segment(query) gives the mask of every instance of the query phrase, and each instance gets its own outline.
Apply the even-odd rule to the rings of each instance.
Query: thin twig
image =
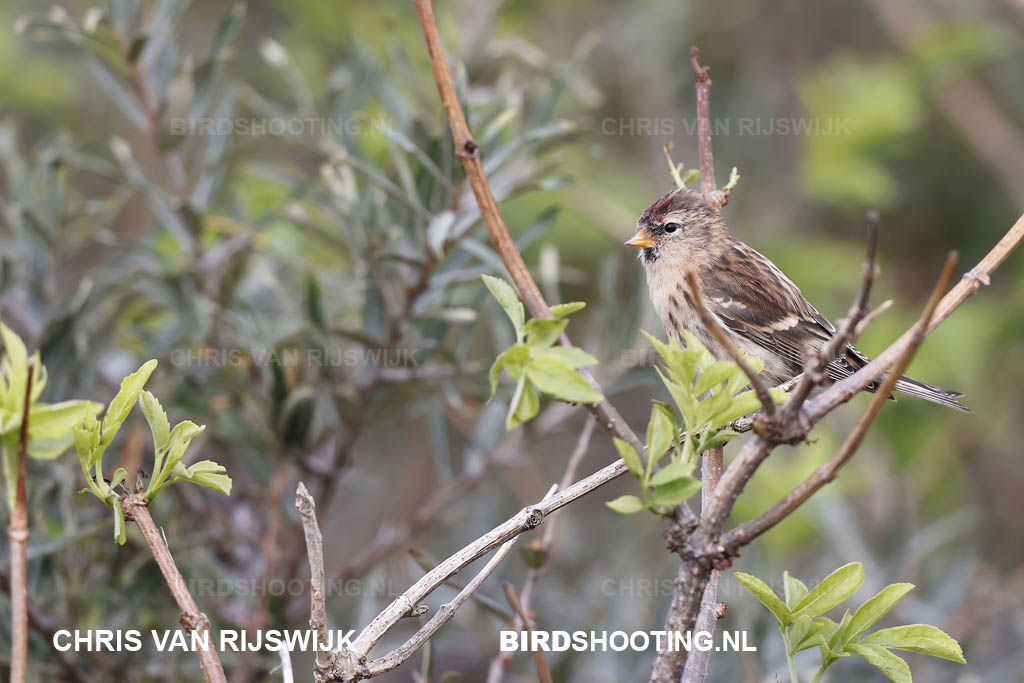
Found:
[[[713,570],[710,575],[701,600],[701,608],[694,627],[696,632],[714,633],[718,621],[725,613],[725,603],[719,603],[717,591],[720,574],[719,570]],[[706,453],[702,461],[702,480],[706,483],[702,489],[702,509],[706,509],[709,504],[716,486],[722,474],[723,460],[722,446],[717,446],[718,453]],[[681,683],[703,683],[707,677],[712,653],[710,649],[697,648],[687,660]]]
[[[11,627],[12,641],[10,679],[11,683],[25,683],[27,672],[28,612],[27,576],[27,546],[30,534],[28,524],[26,480],[27,476],[27,455],[31,398],[35,367],[34,356],[28,359],[22,418],[20,429],[15,503],[7,531],[10,544],[11,560]]]
[[[441,606],[428,622],[401,646],[379,659],[366,663],[364,677],[373,677],[394,669],[407,659],[415,652],[438,630],[452,618],[459,607],[471,597],[508,554],[518,538],[514,536],[502,545],[484,567],[451,602]]]
[[[168,548],[166,540],[149,513],[148,504],[139,491],[121,497],[121,503],[125,518],[135,522],[142,533],[181,612],[180,623],[188,632],[201,634],[196,649],[205,680],[209,683],[226,683],[226,678],[216,648],[210,638],[210,622],[207,616],[199,610]]]
[[[692,46],[690,51],[691,63],[695,73],[696,102],[698,125],[699,162],[702,194],[718,211],[726,204],[731,186],[720,190],[716,188],[711,134],[710,105],[711,81],[708,68],[699,64],[699,48]],[[767,415],[774,415],[775,405],[770,393],[761,380],[741,356],[729,336],[705,307],[695,275],[689,273],[688,277],[691,293],[705,326],[712,332],[749,379]],[[669,650],[657,654],[652,670],[651,679],[653,683],[675,683],[683,673],[690,681],[704,681],[710,660],[710,653],[688,663],[684,653]],[[714,447],[704,452],[701,459],[702,475],[702,516],[708,507],[708,502],[719,481],[723,466],[724,448]],[[666,630],[674,630],[689,605],[682,589],[687,562],[682,562],[675,586],[673,597],[666,620]],[[718,571],[714,570],[708,575],[702,598],[703,603],[717,604]],[[673,523],[665,534],[670,539],[679,538],[689,534],[693,527],[680,520]],[[718,619],[703,610],[700,615],[703,630],[713,631]],[[753,418],[748,415],[749,425],[753,425]]]
[[[888,401],[888,396],[909,364],[924,338],[940,298],[949,286],[957,261],[957,253],[951,252],[927,305],[919,321],[912,329],[913,335],[909,344],[905,347],[855,426],[842,445],[828,461],[791,491],[780,501],[756,518],[739,526],[722,537],[722,544],[732,551],[756,538],[777,524],[794,511],[824,485],[834,479],[839,469],[847,463],[862,442],[868,430],[882,408]]]
[[[853,342],[866,326],[866,319],[869,314],[869,300],[877,268],[876,264],[879,233],[879,214],[871,210],[866,216],[868,230],[866,256],[862,267],[860,288],[847,315],[839,321],[837,328],[830,340],[819,349],[810,352],[808,361],[800,380],[783,409],[784,419],[789,420],[795,419],[813,389],[826,379],[825,369],[828,363],[842,353],[847,345]]]
[[[516,593],[515,588],[510,582],[503,582],[503,589],[509,603],[513,610],[517,615],[519,620],[527,630],[531,632],[535,630],[536,626]],[[539,683],[553,683],[550,671],[543,652],[540,648],[530,648],[537,668]]]
[[[724,474],[707,509],[702,513],[696,533],[669,537],[669,543],[685,558],[678,574],[666,628],[685,632],[693,629],[701,607],[701,597],[713,568],[728,566],[736,555],[735,548],[727,547],[722,538],[722,529],[736,499],[756,470],[778,443],[756,434],[744,447]],[[892,369],[910,345],[921,343],[917,335],[926,336],[983,284],[987,284],[991,274],[1024,239],[1024,216],[1022,216],[977,266],[966,274],[935,306],[926,324],[911,328],[866,366],[849,377],[835,383],[807,402],[794,428],[806,434],[820,419],[883,375],[899,376]],[[676,681],[670,677],[680,671],[670,669],[660,678],[652,677],[652,681]]]
[[[760,376],[743,357],[735,343],[719,322],[706,306],[703,300],[700,286],[695,274],[691,271],[685,274],[695,306],[705,328],[709,330],[731,358],[747,376],[754,391],[761,403],[766,414],[772,416],[775,412],[775,403],[768,388]]]
[[[490,188],[483,166],[478,145],[472,135],[458,99],[444,52],[443,46],[430,0],[414,0],[443,107],[452,133],[457,155],[461,161],[489,234],[511,278],[532,316],[539,318],[550,318],[550,309],[524,262],[505,224]],[[637,453],[645,453],[643,443],[610,402],[605,399],[588,406],[604,430],[632,445]],[[596,382],[588,372],[580,371],[581,375],[596,387]],[[686,508],[680,513],[693,520],[693,512]],[[568,344],[568,339],[564,334],[560,342]]]
[[[310,570],[310,628],[318,634],[320,642],[325,643],[329,641],[326,624],[326,600],[324,563],[322,534],[316,517],[315,502],[301,480],[297,486],[295,506],[298,510],[303,528]],[[334,660],[333,654],[317,647],[315,664],[317,680],[326,675]]]

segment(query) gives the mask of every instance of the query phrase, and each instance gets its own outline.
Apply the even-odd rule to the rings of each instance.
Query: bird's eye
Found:
[[[664,231],[667,233],[672,233],[681,228],[681,224],[674,222],[669,222],[664,225]]]

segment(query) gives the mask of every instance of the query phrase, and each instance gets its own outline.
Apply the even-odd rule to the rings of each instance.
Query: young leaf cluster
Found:
[[[761,405],[753,389],[743,390],[750,381],[736,363],[731,361],[717,361],[695,336],[685,332],[687,347],[683,350],[674,339],[667,344],[646,335],[664,362],[665,371],[657,370],[676,407],[655,401],[647,429],[647,458],[645,464],[631,446],[616,440],[620,455],[641,484],[641,496],[624,495],[606,504],[621,514],[632,514],[644,508],[660,514],[689,498],[700,489],[700,482],[691,475],[698,455],[709,448],[724,444],[738,433],[722,427],[755,410]],[[759,358],[748,356],[746,361],[758,372],[763,368]],[[780,404],[785,398],[785,392],[773,388],[772,396]],[[654,472],[666,455],[670,456],[669,464]],[[684,432],[683,439],[678,438],[680,431]]]
[[[525,319],[524,307],[510,284],[499,278],[481,275],[485,284],[497,300],[513,324],[516,334],[516,343],[498,356],[490,368],[489,377],[492,400],[495,394],[502,369],[517,383],[506,419],[506,428],[511,429],[532,419],[539,410],[539,392],[572,403],[596,403],[603,399],[603,395],[579,374],[578,368],[598,363],[594,357],[580,348],[559,345],[558,341],[568,323],[567,316],[583,308],[585,304],[579,301],[551,306],[552,319]]]
[[[682,460],[693,461],[697,455],[711,447],[722,445],[739,434],[733,430],[723,428],[735,420],[757,410],[761,405],[755,391],[746,388],[750,380],[734,361],[718,361],[693,334],[683,331],[687,346],[684,350],[674,339],[667,344],[645,333],[664,362],[664,371],[659,368],[658,373],[673,399],[680,420],[675,426],[686,432],[686,438],[675,445]],[[763,369],[763,361],[754,356],[745,353],[745,360],[754,371],[759,372]],[[786,400],[786,392],[772,387],[769,391],[777,404]]]
[[[793,659],[796,652],[817,647],[821,656],[821,665],[812,680],[816,683],[834,662],[851,655],[860,656],[879,669],[894,683],[913,683],[908,663],[890,650],[895,649],[919,652],[965,664],[960,644],[935,626],[916,624],[867,631],[896,605],[914,586],[908,583],[891,583],[852,612],[846,609],[839,623],[823,615],[848,599],[859,589],[864,577],[862,563],[850,563],[834,571],[812,590],[787,572],[784,576],[784,594],[781,599],[763,580],[749,574],[738,572],[733,576],[775,616],[785,645],[792,683],[799,683]]]
[[[22,340],[4,324],[0,322],[0,335],[5,353],[0,364],[0,443],[9,509],[13,509],[16,488],[21,426],[24,414],[25,395],[30,357]],[[52,404],[38,401],[47,383],[47,373],[37,350],[31,357],[34,369],[30,396],[27,455],[39,459],[54,459],[72,445],[72,429],[87,416],[95,416],[102,408],[102,404],[81,400],[73,400]]]
[[[148,423],[153,437],[155,458],[153,473],[142,496],[148,503],[162,490],[173,483],[189,481],[230,495],[231,479],[226,475],[224,467],[212,461],[204,460],[187,467],[181,462],[189,443],[205,429],[188,420],[182,421],[171,430],[167,416],[157,398],[143,388],[158,363],[154,358],[123,379],[119,390],[106,409],[102,421],[90,412],[74,429],[74,440],[88,485],[88,490],[115,511],[115,538],[119,544],[125,543],[125,518],[118,489],[129,473],[123,468],[118,468],[108,482],[103,475],[102,457],[136,403],[140,405]]]

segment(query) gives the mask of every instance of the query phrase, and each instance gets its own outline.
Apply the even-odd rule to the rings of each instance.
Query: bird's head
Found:
[[[645,211],[638,221],[636,233],[624,244],[641,248],[641,259],[648,268],[663,259],[677,266],[689,263],[694,265],[704,257],[709,257],[716,245],[728,243],[728,230],[718,211],[697,192],[686,188],[680,188],[671,191],[660,198]]]

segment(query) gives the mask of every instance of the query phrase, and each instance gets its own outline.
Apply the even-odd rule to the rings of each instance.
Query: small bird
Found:
[[[734,237],[716,209],[697,192],[682,187],[665,194],[641,215],[634,236],[625,244],[639,248],[655,310],[669,334],[684,346],[683,330],[694,334],[718,360],[729,359],[728,352],[703,325],[687,284],[687,272],[695,273],[706,308],[716,317],[736,345],[748,353],[759,357],[764,362],[763,377],[773,385],[785,382],[803,371],[805,348],[819,349],[835,334],[835,327],[808,302],[795,283],[766,257]],[[902,376],[895,384],[896,391],[915,396],[965,412],[972,412],[956,401],[962,394]],[[843,353],[829,362],[826,375],[834,381],[850,376],[870,360],[849,344]],[[876,380],[865,389],[873,393],[881,383]]]

